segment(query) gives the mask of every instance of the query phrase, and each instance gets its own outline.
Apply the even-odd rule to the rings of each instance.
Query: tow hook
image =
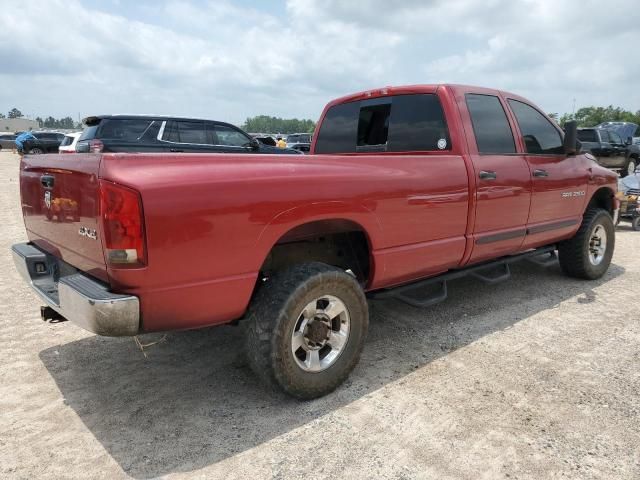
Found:
[[[49,306],[41,306],[40,310],[41,316],[42,321],[51,321],[51,323],[57,323],[66,321],[68,320],[61,315],[54,309]]]

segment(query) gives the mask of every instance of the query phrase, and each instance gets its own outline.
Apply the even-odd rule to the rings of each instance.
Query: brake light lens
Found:
[[[106,181],[100,179],[100,207],[105,243],[106,260],[110,264],[121,266],[144,266],[146,262],[146,252],[144,226],[141,199],[139,193],[121,185]]]
[[[100,153],[104,150],[104,145],[102,141],[97,139],[94,139],[89,141],[89,151],[92,153]]]

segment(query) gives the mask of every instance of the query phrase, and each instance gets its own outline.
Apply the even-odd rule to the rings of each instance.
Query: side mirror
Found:
[[[260,144],[258,140],[254,138],[252,138],[250,142],[250,149],[254,151],[255,151],[259,150],[260,146]]]
[[[581,146],[577,139],[577,122],[574,120],[565,122],[565,134],[563,143],[564,151],[566,155],[574,155],[579,152]]]

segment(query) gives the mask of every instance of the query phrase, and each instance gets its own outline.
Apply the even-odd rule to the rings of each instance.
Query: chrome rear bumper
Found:
[[[106,285],[84,274],[68,264],[28,243],[12,245],[12,252],[15,265],[20,274],[51,308],[57,311],[60,315],[87,330],[100,335],[109,336],[135,336],[140,330],[140,317],[139,300],[136,296],[115,294],[109,291]]]

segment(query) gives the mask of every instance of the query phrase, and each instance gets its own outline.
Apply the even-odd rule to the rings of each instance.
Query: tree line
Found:
[[[577,121],[578,127],[591,127],[599,124],[605,122],[613,121],[628,122],[634,123],[640,125],[640,110],[633,112],[617,107],[610,106],[604,107],[600,107],[592,106],[580,108],[574,113],[566,113],[560,116],[551,112],[550,116],[556,120],[562,127],[568,121],[573,120]]]
[[[63,118],[57,119],[51,116],[45,117],[47,118],[36,117],[35,121],[39,124],[39,127],[56,129],[54,128],[63,129],[72,129],[76,128],[78,129],[82,128],[82,123],[76,122],[69,116]],[[5,118],[20,118],[24,117],[23,113],[15,107],[10,110],[6,116],[2,113],[0,113],[0,119]]]
[[[284,119],[277,117],[262,115],[247,118],[245,122],[241,127],[245,131],[253,133],[281,133],[285,134],[296,133],[312,133],[315,128],[315,122],[308,119]]]

